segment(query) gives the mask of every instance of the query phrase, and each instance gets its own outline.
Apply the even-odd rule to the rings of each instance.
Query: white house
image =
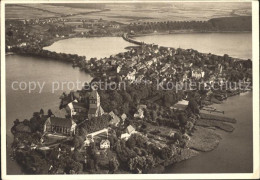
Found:
[[[117,73],[119,73],[121,71],[122,67],[120,64],[118,67],[117,65]]]
[[[127,133],[123,133],[123,135],[122,133],[120,138],[123,139],[128,140],[131,135]]]
[[[100,143],[100,149],[106,149],[110,148],[110,142],[107,138],[106,140],[102,140]]]
[[[121,134],[121,137],[119,138],[123,139],[128,140],[131,135],[136,132],[134,127],[131,125],[129,125],[126,129],[126,133]]]
[[[113,126],[118,126],[118,125],[120,122],[120,118],[112,111],[108,114],[111,116],[112,120],[111,119],[110,124],[115,125]]]
[[[126,77],[129,81],[134,81],[135,79],[136,70],[132,70],[134,71],[128,73]]]
[[[106,128],[103,129],[92,133],[86,135],[86,139],[92,139],[97,135],[101,134],[102,133],[106,133],[107,138],[108,136],[108,129]]]
[[[74,115],[76,115],[76,112],[73,105],[73,102],[79,102],[75,99],[74,101],[69,103],[66,107],[67,108],[65,108],[67,112],[71,115],[71,117]]]
[[[127,116],[124,112],[121,116],[122,122],[123,125],[125,121],[127,117]]]
[[[140,119],[144,118],[144,111],[140,108],[139,108],[137,113],[134,114],[134,117],[137,118],[142,118]]]
[[[196,70],[192,70],[191,75],[193,78],[198,79],[203,78],[205,74],[205,72],[199,69],[194,69]]]
[[[91,138],[86,138],[86,140],[84,142],[84,146],[91,146],[89,145],[95,141]]]
[[[126,132],[129,134],[131,134],[135,132],[135,128],[131,125],[130,125],[126,128]]]
[[[27,44],[28,43],[24,42],[20,44],[19,43],[19,47],[23,47],[27,45]]]
[[[175,105],[170,108],[172,109],[185,110],[188,105],[189,101],[185,100],[180,100],[182,101],[179,101],[175,104],[173,104]]]

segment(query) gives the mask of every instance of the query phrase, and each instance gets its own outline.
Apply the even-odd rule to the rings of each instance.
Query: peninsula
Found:
[[[220,131],[232,132],[234,128],[232,124],[236,123],[235,119],[223,116],[225,112],[214,108],[213,103],[220,103],[229,97],[252,89],[252,61],[234,58],[226,54],[222,56],[212,54],[201,53],[196,50],[160,46],[137,41],[134,37],[150,33],[210,32],[243,31],[251,31],[251,16],[216,18],[206,21],[185,21],[149,22],[125,24],[101,19],[90,20],[70,19],[66,17],[55,17],[38,19],[6,20],[6,51],[28,56],[39,56],[67,62],[92,75],[93,80],[87,83],[79,90],[63,93],[60,98],[60,104],[57,104],[65,116],[59,116],[53,113],[51,109],[46,112],[42,109],[33,113],[33,117],[22,121],[16,119],[11,130],[14,137],[12,145],[12,156],[21,166],[26,174],[105,174],[142,173],[163,173],[165,167],[193,157],[201,153],[212,150],[217,147],[221,139]],[[127,51],[99,59],[92,57],[88,59],[84,56],[47,51],[42,48],[60,39],[76,37],[99,37],[101,36],[119,36],[133,44]]]

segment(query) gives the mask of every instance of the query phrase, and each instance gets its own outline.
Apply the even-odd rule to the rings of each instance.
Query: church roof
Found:
[[[50,121],[51,125],[58,126],[67,127],[71,127],[73,123],[73,120],[64,118],[56,117],[50,117]]]
[[[82,103],[72,102],[74,108],[79,109],[86,109],[86,107],[85,103]]]

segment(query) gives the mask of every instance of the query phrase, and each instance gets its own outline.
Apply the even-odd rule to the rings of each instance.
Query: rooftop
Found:
[[[62,118],[58,117],[50,117],[51,126],[52,125],[56,126],[71,127],[73,123],[73,120],[71,119]]]

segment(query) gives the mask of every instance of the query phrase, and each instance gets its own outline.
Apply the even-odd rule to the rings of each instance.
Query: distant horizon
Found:
[[[101,3],[97,3],[89,1],[91,2],[79,3],[40,3],[42,4],[31,2],[33,3],[19,4],[6,4],[6,19],[29,19],[49,17],[56,17],[90,19],[95,19],[102,18],[106,20],[110,20],[119,22],[128,23],[138,21],[158,21],[169,20],[178,21],[183,20],[187,21],[196,20],[208,20],[214,18],[223,17],[252,16],[251,2],[202,2],[204,3],[196,2],[146,2],[106,3],[108,2]],[[29,14],[28,11],[32,11]]]

